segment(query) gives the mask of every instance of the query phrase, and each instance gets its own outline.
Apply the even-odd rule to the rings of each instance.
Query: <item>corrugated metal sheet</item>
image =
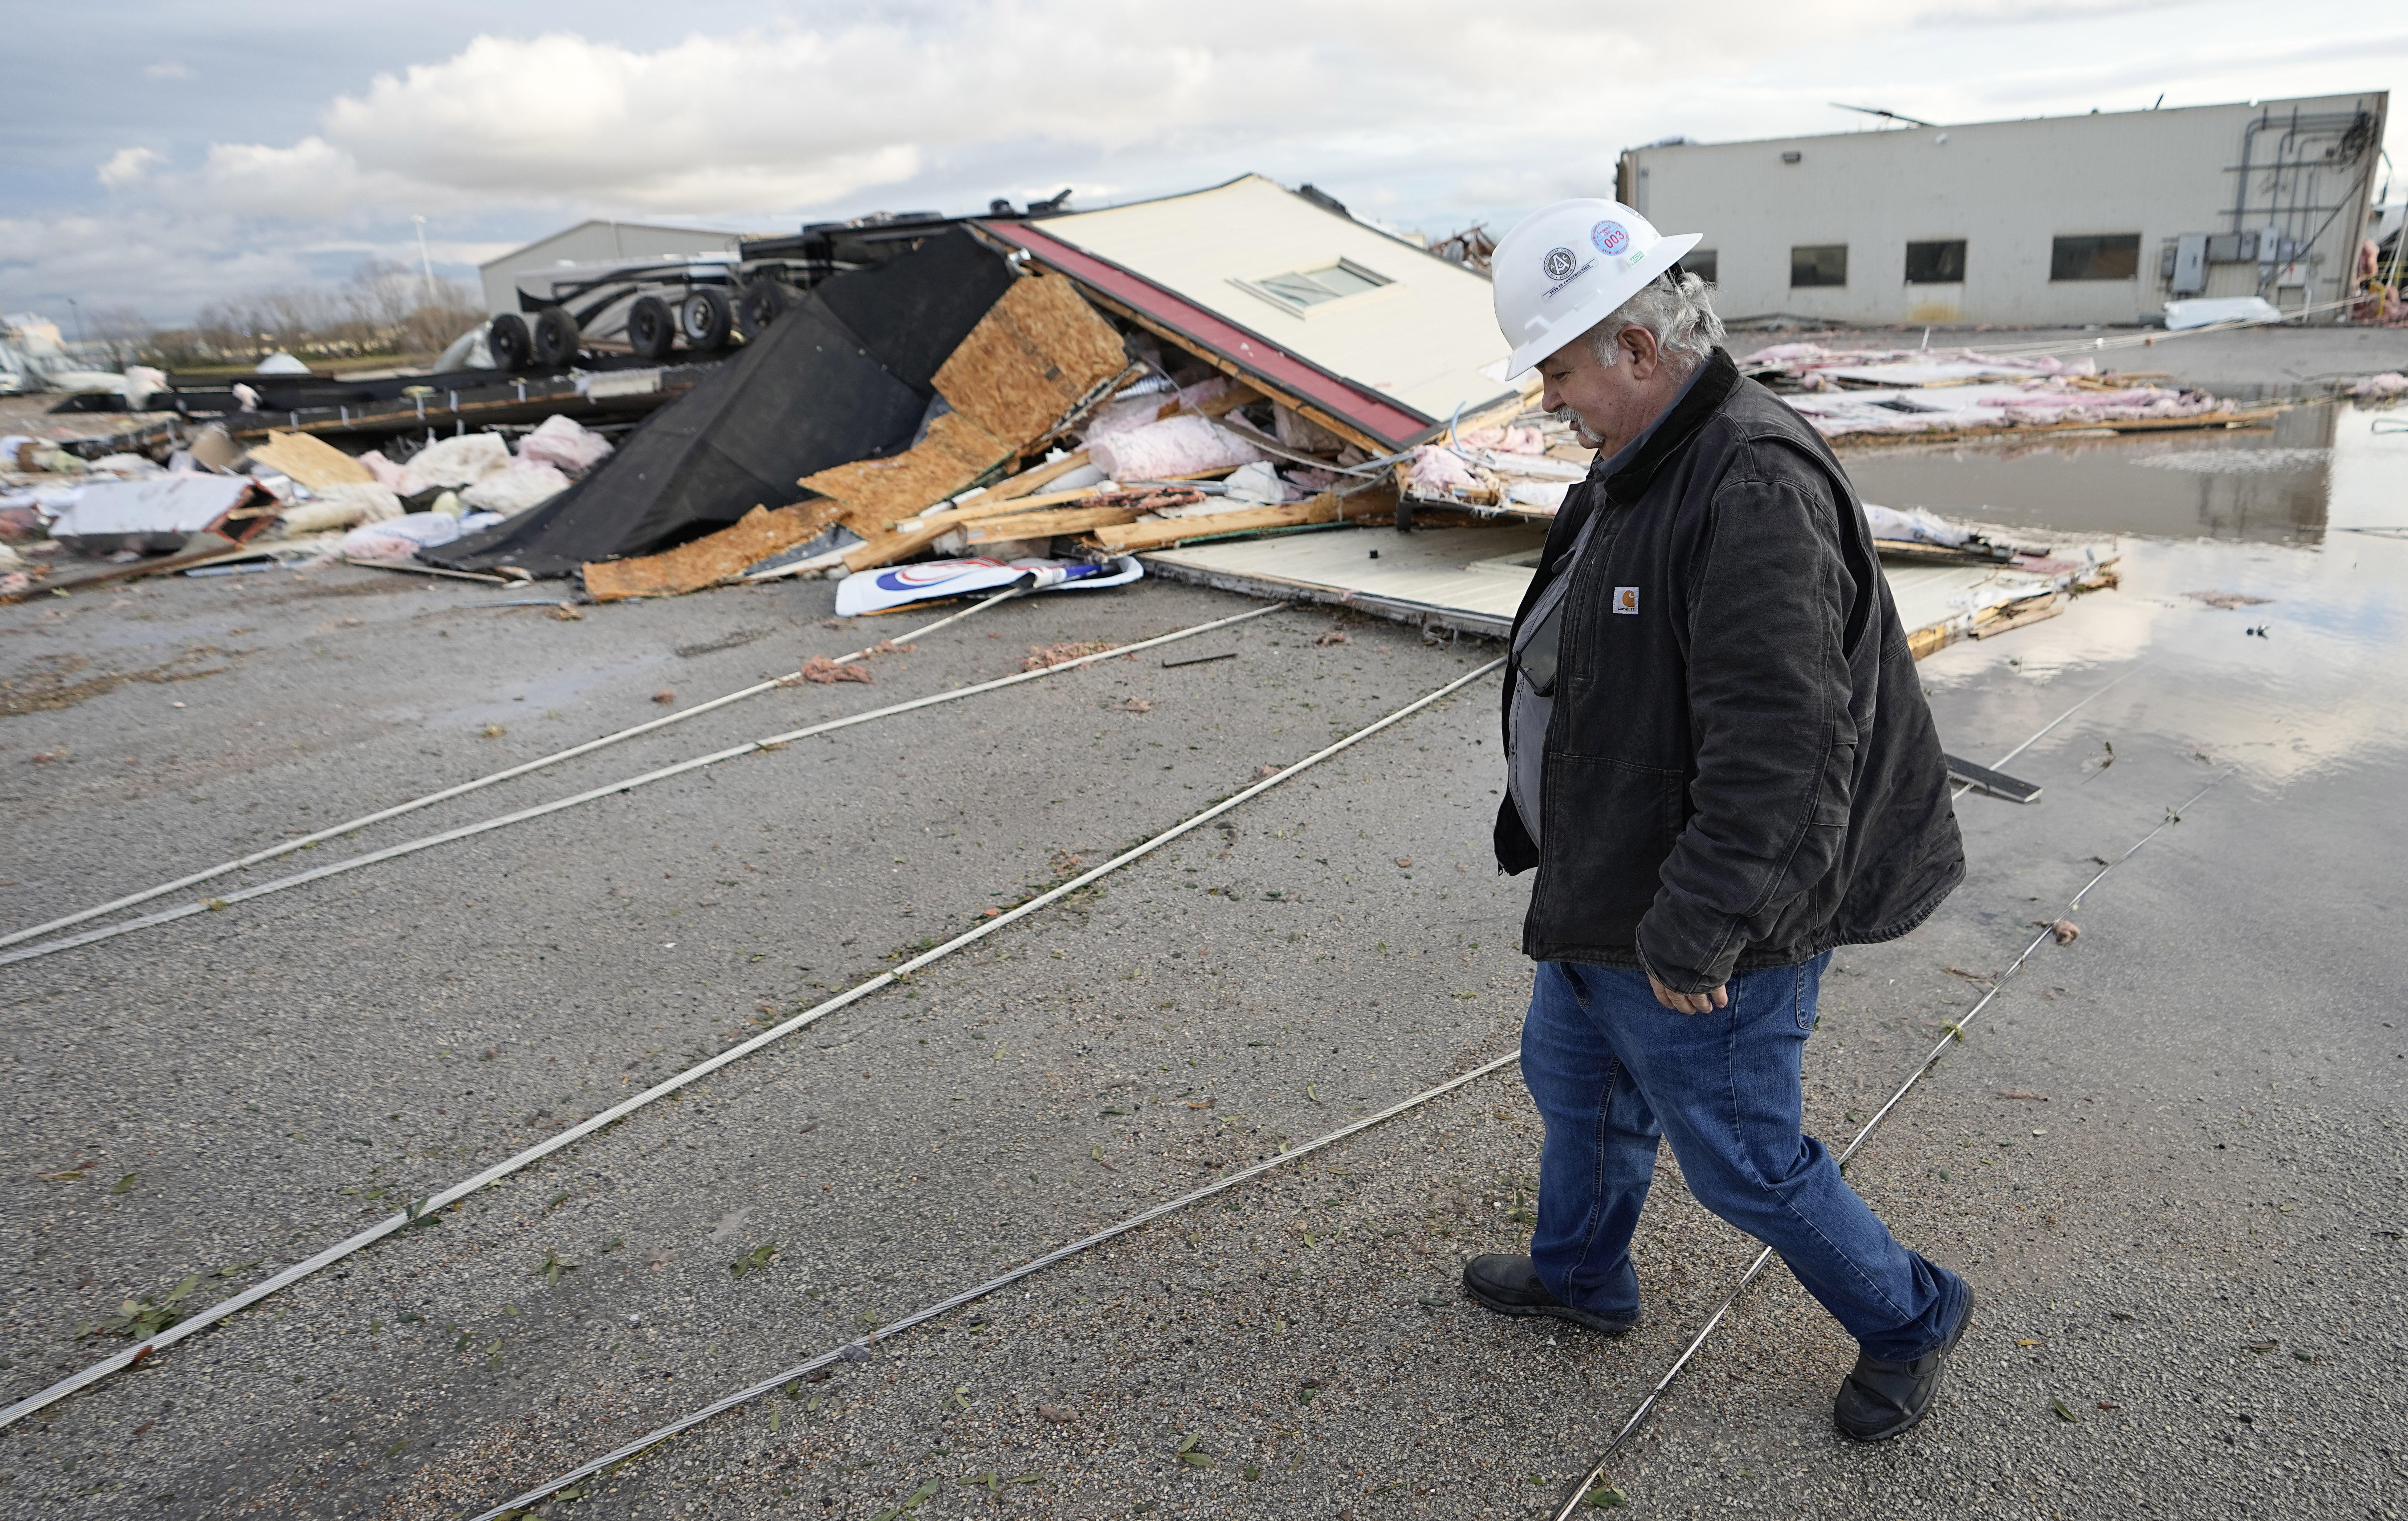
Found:
[[[1104,210],[1045,219],[1037,224],[995,224],[992,231],[1046,256],[1039,240],[1068,245],[1139,277],[1268,348],[1387,402],[1418,420],[1414,434],[1463,409],[1472,412],[1513,393],[1501,377],[1508,349],[1495,324],[1487,280],[1354,220],[1326,210],[1259,176],[1249,176],[1215,189]],[[1330,266],[1343,260],[1390,282],[1379,289],[1294,311],[1241,283]],[[1398,420],[1371,430],[1383,439],[1409,436]]]

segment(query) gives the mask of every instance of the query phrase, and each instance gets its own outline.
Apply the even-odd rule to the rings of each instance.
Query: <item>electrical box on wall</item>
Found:
[[[2209,263],[2250,263],[2257,259],[2258,233],[2252,231],[2211,235],[2207,241],[2206,258]]]
[[[2171,288],[2173,296],[2182,297],[2201,294],[2206,291],[2209,235],[2195,233],[2180,235],[2175,242]]]

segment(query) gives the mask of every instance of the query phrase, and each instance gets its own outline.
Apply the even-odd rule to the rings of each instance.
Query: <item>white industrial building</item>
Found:
[[[2314,320],[2335,320],[2354,285],[2355,263],[2379,178],[2387,92],[1970,124],[1907,124],[1828,135],[1713,145],[1677,141],[1624,152],[1617,194],[1665,232],[1704,235],[1686,264],[1718,283],[1717,308],[1731,318],[1785,315],[1858,324],[2127,324],[2157,319],[2166,300],[2196,296],[2258,296]]]
[[[518,275],[554,267],[560,263],[735,252],[744,233],[647,223],[590,220],[486,262],[480,266],[483,295],[489,315],[520,310],[515,280]]]

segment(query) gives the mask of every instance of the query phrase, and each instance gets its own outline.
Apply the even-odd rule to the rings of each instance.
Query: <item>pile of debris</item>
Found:
[[[19,435],[0,437],[0,600],[167,571],[214,569],[239,564],[407,563],[423,549],[479,532],[548,502],[612,453],[611,444],[568,418],[555,417],[512,438],[497,432],[455,434],[411,448],[407,441],[352,455],[307,434],[271,432],[246,448],[219,425],[202,428],[163,462],[136,452],[115,452],[88,460],[53,441]]]
[[[1882,437],[1945,438],[2073,430],[2147,431],[2172,428],[2222,427],[2261,420],[2280,408],[2244,409],[2229,398],[2147,383],[2146,378],[2100,374],[2095,360],[1990,355],[1969,349],[1841,351],[1808,342],[1770,347],[1751,356],[1744,369],[1777,391],[1827,438],[1862,440]]]
[[[1065,583],[1136,574],[1132,555],[1194,540],[1394,519],[1412,451],[1440,435],[1483,438],[1530,403],[1528,389],[1509,384],[1474,245],[1436,252],[1354,219],[1326,194],[1248,176],[1203,192],[1101,211],[917,220],[879,229],[874,259],[834,261],[751,316],[743,345],[710,363],[634,370],[611,353],[569,377],[416,385],[377,379],[373,395],[313,375],[246,377],[250,396],[173,390],[175,406],[222,405],[214,428],[150,425],[133,476],[219,476],[249,486],[93,489],[83,459],[46,453],[61,480],[14,483],[37,529],[93,489],[127,575],[234,553],[414,562],[443,573],[514,579],[577,576],[597,600],[675,594],[729,582],[924,566],[888,590],[959,585],[966,567],[1016,565]],[[50,545],[95,547],[104,539],[71,523]],[[595,410],[609,399],[641,404],[640,419]]]

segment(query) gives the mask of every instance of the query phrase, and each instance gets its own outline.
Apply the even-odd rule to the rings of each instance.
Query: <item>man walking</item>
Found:
[[[1901,1246],[1845,1182],[1824,1144],[1801,1132],[1800,1062],[1832,948],[1895,938],[1916,927],[1963,877],[1963,855],[1937,737],[1858,502],[1841,466],[1807,423],[1733,366],[1703,282],[1678,265],[1696,236],[1665,236],[1622,204],[1586,199],[1554,205],[1512,229],[1492,256],[1498,314],[1518,372],[1540,369],[1546,405],[1571,420],[1598,461],[1563,504],[1514,624],[1504,703],[1509,784],[1494,836],[1503,871],[1537,870],[1523,947],[1539,964],[1522,1044],[1524,1078],[1546,1125],[1531,1256],[1483,1255],[1466,1266],[1466,1291],[1499,1314],[1555,1316],[1615,1335],[1641,1316],[1629,1246],[1662,1140],[1669,1139],[1691,1191],[1719,1217],[1770,1244],[1861,1347],[1834,1403],[1838,1429],[1862,1442],[1894,1437],[1924,1417],[1973,1305],[1965,1281]]]

